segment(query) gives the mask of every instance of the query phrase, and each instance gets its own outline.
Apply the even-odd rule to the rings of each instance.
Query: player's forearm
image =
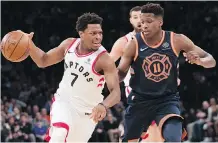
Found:
[[[45,67],[44,60],[46,56],[46,53],[39,48],[34,45],[35,46],[30,47],[30,56],[35,63],[36,63],[38,67],[42,68]]]
[[[126,76],[128,71],[127,72],[123,72],[123,71],[119,69],[119,68],[118,66],[118,71],[119,81],[122,82]]]
[[[120,87],[119,86],[115,88],[117,89],[112,89],[110,93],[106,99],[102,102],[107,108],[109,108],[120,102],[121,98]]]
[[[211,68],[216,66],[216,62],[212,55],[208,54],[207,55],[207,56],[203,58],[201,58],[201,66],[203,66],[205,68]]]
[[[113,50],[110,54],[110,56],[114,61],[115,62],[121,57],[122,53],[121,54],[117,52],[116,54]]]

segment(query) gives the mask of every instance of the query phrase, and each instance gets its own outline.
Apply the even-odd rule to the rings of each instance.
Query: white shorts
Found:
[[[50,114],[51,123],[50,121],[50,127],[47,133],[46,139],[44,140],[49,141],[52,130],[53,132],[54,127],[65,128],[67,131],[67,136],[66,134],[65,141],[68,142],[88,142],[88,141],[92,134],[95,128],[96,124],[93,120],[90,119],[89,115],[85,115],[85,113],[81,113],[78,111],[67,102],[56,99],[55,100],[52,104]]]

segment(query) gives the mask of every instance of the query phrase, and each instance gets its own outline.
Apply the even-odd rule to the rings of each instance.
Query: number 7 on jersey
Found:
[[[74,73],[71,73],[72,77],[73,75],[74,77],[72,81],[71,84],[72,88],[74,84],[78,77],[78,75]]]

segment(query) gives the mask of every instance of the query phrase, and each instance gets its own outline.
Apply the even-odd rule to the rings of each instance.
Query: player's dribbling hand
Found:
[[[16,31],[21,32],[28,35],[28,37],[32,40],[34,33],[34,32],[29,33],[29,34],[24,32],[20,30],[16,30]]]
[[[107,111],[105,107],[103,105],[99,104],[97,106],[92,109],[92,115],[91,113],[90,118],[94,120],[94,122],[98,123],[96,122],[103,120],[106,115]]]
[[[191,52],[183,53],[183,54],[186,59],[186,62],[187,60],[190,64],[194,64],[201,65],[201,59],[198,53],[197,53],[193,51],[189,51]]]

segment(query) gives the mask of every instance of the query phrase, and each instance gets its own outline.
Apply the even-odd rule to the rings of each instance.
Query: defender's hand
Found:
[[[91,120],[92,119],[97,123],[99,121],[103,120],[106,115],[107,111],[105,107],[106,106],[104,106],[100,104],[97,105],[97,106],[93,108],[92,113],[90,116]]]

